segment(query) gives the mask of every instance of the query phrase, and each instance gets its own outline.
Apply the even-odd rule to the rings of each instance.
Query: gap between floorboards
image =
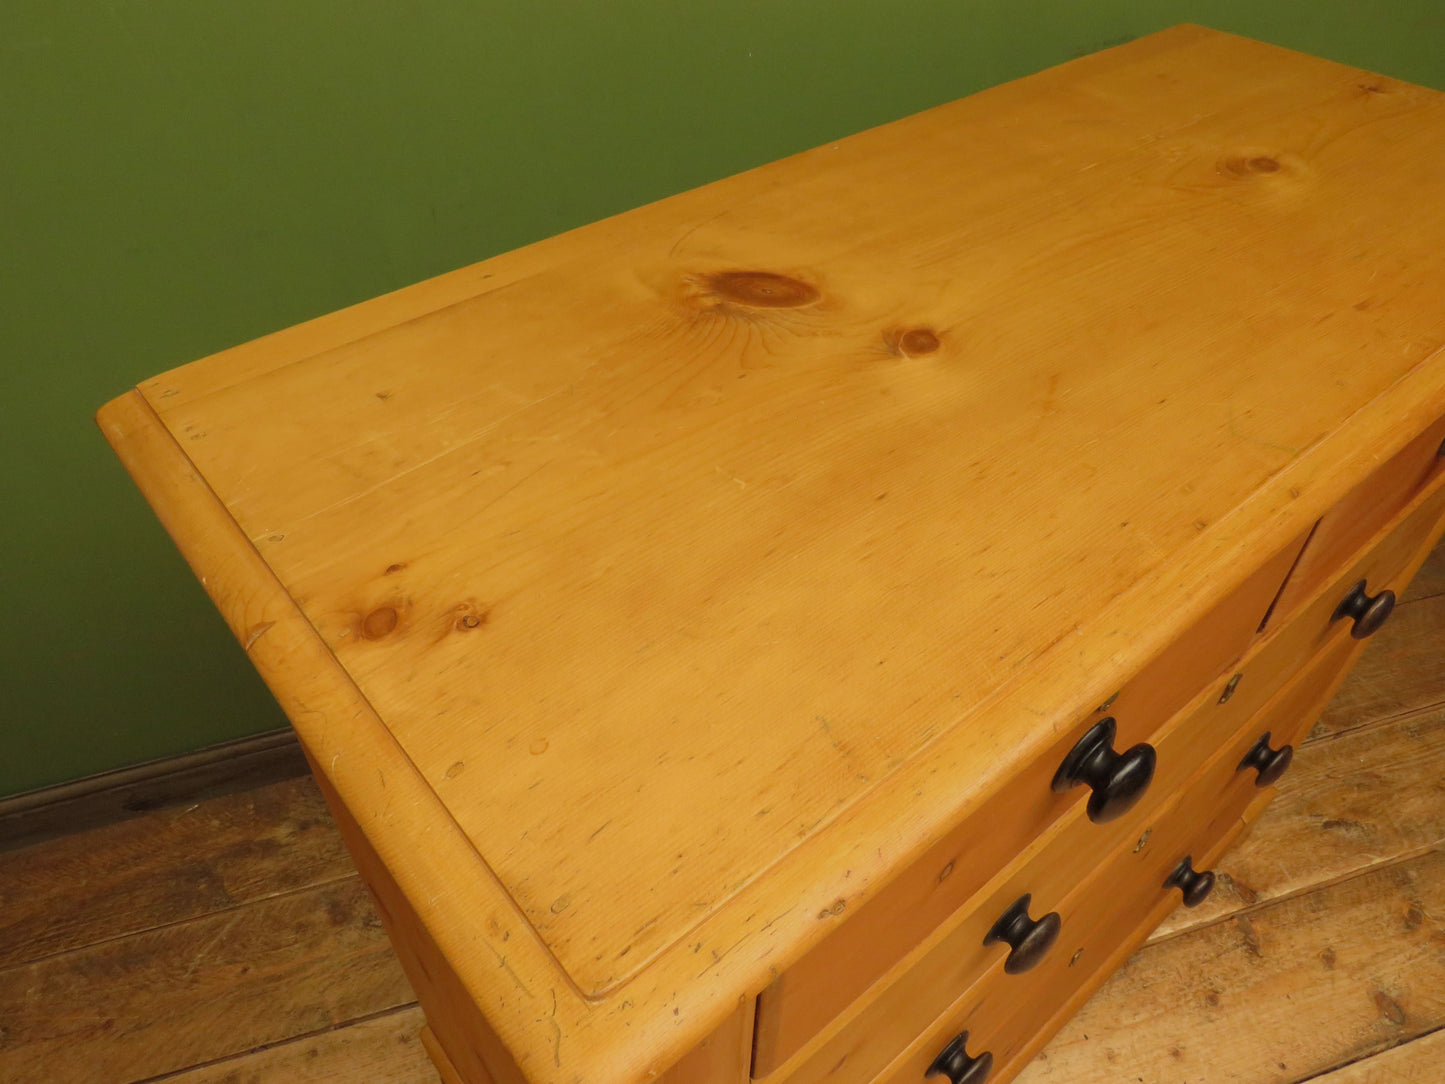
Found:
[[[302,1042],[358,1025],[385,1018],[417,1008],[417,1002],[412,1001],[349,1019],[326,1028],[316,1029],[209,1060],[158,1075],[142,1078],[129,1082],[129,1084],[158,1084],[204,1069],[211,1068],[295,1043]]]
[[[179,927],[201,920],[240,912],[263,903],[317,890],[346,882],[359,880],[359,873],[351,873],[247,899],[231,906],[212,909],[200,913],[111,936],[8,965],[0,968],[0,978],[18,969],[31,967],[79,953],[87,952],[131,938]]]

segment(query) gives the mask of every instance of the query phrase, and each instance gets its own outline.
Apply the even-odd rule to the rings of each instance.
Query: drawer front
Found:
[[[990,889],[985,904],[965,917],[913,961],[890,987],[782,1079],[788,1084],[862,1084],[875,1080],[903,1050],[912,1051],[921,1033],[942,1036],[939,1049],[959,1030],[968,1028],[982,1044],[969,1050],[990,1049],[996,1060],[1011,1055],[1011,1023],[1020,1012],[1046,1012],[1066,998],[1068,985],[1087,976],[1092,959],[1134,927],[1167,893],[1163,880],[1200,836],[1200,825],[1221,834],[1259,794],[1249,773],[1220,757],[1205,771],[1185,795],[1108,850],[1081,847],[1066,828],[1030,857],[1024,868]],[[1052,907],[1063,918],[1058,940],[1034,968],[1016,975],[1004,971],[1005,945],[983,948],[983,936],[1022,885],[1047,883],[1073,877],[1065,898],[1036,892],[1031,913],[1036,920]],[[938,1051],[922,1055],[919,1078]]]
[[[1117,910],[1097,909],[1104,917],[1090,929],[1077,931],[1067,962],[1054,961],[1053,970],[1027,976],[1029,988],[997,986],[967,993],[878,1079],[878,1084],[920,1084],[937,1053],[962,1030],[970,1030],[968,1051],[975,1056],[986,1050],[995,1058],[988,1084],[1004,1084],[1027,1064],[1077,1009],[1137,947],[1181,898],[1172,894],[1165,905],[1146,891]],[[1238,734],[1219,760],[1234,765],[1264,732],[1272,734],[1274,747],[1297,742],[1306,734],[1339,685],[1360,645],[1347,637],[1335,639],[1268,703],[1267,707]],[[1195,831],[1186,853],[1198,859],[1194,868],[1206,869],[1222,856],[1244,825],[1228,818],[1247,807],[1246,820],[1259,813],[1274,791],[1258,789],[1255,774],[1245,768],[1226,784],[1213,820]]]
[[[934,1084],[946,1078],[926,1075],[936,1058],[953,1041],[967,1031],[966,1051],[972,1056],[991,1055],[995,1068],[987,1084],[1002,1084],[1019,1070],[1067,1016],[1058,1009],[1082,1002],[1147,936],[1149,931],[1182,900],[1179,891],[1162,887],[1165,879],[1184,855],[1197,858],[1201,870],[1217,859],[1243,830],[1243,819],[1258,793],[1241,779],[1217,803],[1215,816],[1193,832],[1187,831],[1187,812],[1158,825],[1146,850],[1114,861],[1080,913],[1070,936],[1061,940],[1057,957],[1027,976],[994,976],[967,992],[937,1022],[871,1081],[875,1084]]]
[[[1260,793],[1258,774],[1240,765],[1245,754],[1265,730],[1284,743],[1296,738],[1310,704],[1324,705],[1320,690],[1330,691],[1356,644],[1347,637],[1336,637],[1316,661],[1280,692],[1263,713],[1236,721],[1234,733],[1219,735],[1209,762],[1165,808],[1130,812],[1105,836],[1076,809],[1008,871],[995,878],[977,900],[907,962],[885,991],[794,1066],[785,1066],[778,1079],[789,1084],[861,1084],[872,1079],[933,1020],[978,1011],[993,1020],[1018,992],[1032,1012],[1056,1008],[1067,994],[1059,982],[1089,973],[1080,950],[1093,962],[1102,944],[1114,945],[1162,898],[1164,877],[1197,840],[1213,843]],[[1018,975],[1004,972],[1008,946],[983,942],[998,917],[1026,892],[1031,895],[1030,916],[1037,921],[1052,909],[1063,919],[1058,940],[1034,967]],[[1095,943],[1090,937],[1101,925],[1113,940]],[[1040,987],[1034,973],[1051,977]]]
[[[1276,605],[1275,614],[1283,617],[1300,604],[1431,483],[1445,473],[1445,420],[1444,416],[1351,491],[1319,521]]]
[[[1100,714],[1093,716],[947,836],[767,988],[758,999],[754,1075],[763,1078],[772,1073],[978,891],[995,874],[1035,843],[1047,829],[1088,795],[1084,787],[1058,795],[1049,787],[1058,764]],[[1148,739],[1178,709],[1244,652],[1298,555],[1303,537],[1267,562],[1142,671],[1112,701],[1130,709],[1118,715],[1117,749]],[[1109,842],[1104,828],[1086,823],[1082,834],[1092,836],[1085,849],[1093,853]]]

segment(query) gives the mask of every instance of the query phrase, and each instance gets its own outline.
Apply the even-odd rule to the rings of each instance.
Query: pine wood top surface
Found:
[[[1250,556],[1295,536],[1334,498],[1445,406],[1445,114],[1439,94],[1225,35],[1185,26],[637,210],[168,373],[140,392],[440,801],[582,1001],[620,991],[653,960],[673,960],[658,988],[735,946],[763,902],[794,901],[737,965],[752,976],[816,936],[816,904],[882,879],[960,809],[1003,784],[1019,762],[1240,577]],[[366,724],[292,713],[304,738],[385,744]],[[791,861],[787,892],[755,888]]]

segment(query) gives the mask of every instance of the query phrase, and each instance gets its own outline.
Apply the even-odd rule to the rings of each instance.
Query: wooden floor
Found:
[[[1220,887],[1203,908],[1175,914],[1020,1078],[1027,1084],[1217,1084],[1445,1082],[1445,551],[1440,548],[1300,752],[1279,799],[1221,870]],[[0,852],[0,1082],[76,1084],[165,1080],[183,1084],[272,1084],[276,1082],[436,1082],[416,1034],[423,1021],[315,788],[307,779],[291,779],[154,812]]]

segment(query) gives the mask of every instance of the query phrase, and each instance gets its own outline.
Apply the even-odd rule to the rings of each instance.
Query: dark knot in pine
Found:
[[[885,331],[884,338],[886,345],[893,354],[906,357],[915,357],[930,354],[938,350],[942,344],[937,332],[927,326],[901,329],[896,328]]]
[[[743,306],[759,308],[784,308],[804,306],[818,300],[820,296],[818,289],[809,283],[772,272],[739,270],[714,273],[705,279],[710,291],[719,300]]]
[[[396,627],[399,621],[399,616],[396,609],[390,606],[382,606],[367,613],[361,623],[361,635],[368,640],[378,640],[390,634]]]
[[[1267,155],[1240,155],[1227,156],[1220,160],[1218,167],[1219,171],[1237,177],[1245,177],[1253,175],[1277,173],[1283,168],[1281,162],[1275,157]]]

